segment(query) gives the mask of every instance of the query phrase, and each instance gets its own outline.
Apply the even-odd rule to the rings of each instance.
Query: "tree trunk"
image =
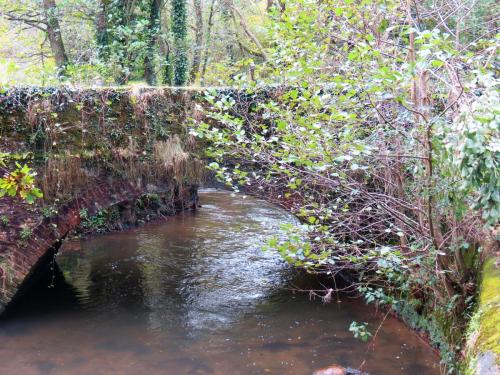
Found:
[[[117,62],[118,72],[115,78],[116,85],[124,85],[128,83],[131,75],[134,58],[128,50],[130,40],[128,36],[119,30],[129,27],[135,21],[135,16],[133,11],[136,4],[136,0],[117,0],[113,2],[112,11],[109,12],[113,15],[111,27],[113,28],[114,39],[110,42],[114,45],[115,53],[119,52]]]
[[[233,18],[235,14],[237,15],[240,21],[239,23],[241,27],[247,36],[252,40],[254,44],[258,47],[259,51],[257,54],[265,59],[267,59],[266,53],[264,48],[256,36],[251,32],[243,15],[234,4],[231,0],[230,5],[231,3],[231,9],[233,13]]]
[[[235,19],[233,9],[232,11],[233,0],[221,0],[220,5],[222,22],[227,34],[229,37],[226,43],[226,53],[229,59],[229,61],[232,65],[236,60],[234,46],[238,44],[238,38]]]
[[[99,3],[99,8],[96,19],[96,35],[97,43],[100,48],[100,55],[108,44],[107,21],[107,0],[100,0]]]
[[[196,27],[195,25],[195,48],[193,54],[193,59],[191,72],[190,77],[190,81],[194,82],[196,79],[200,69],[201,59],[201,54],[203,47],[203,20],[202,7],[201,0],[193,0]]]
[[[204,51],[204,58],[202,70],[200,79],[203,84],[203,80],[205,76],[208,63],[209,51],[209,47],[211,43],[211,35],[213,24],[213,20],[214,10],[215,0],[212,0],[209,14],[207,30],[206,39]]]
[[[174,54],[173,59],[174,65],[173,80],[174,85],[179,86],[185,85],[187,81],[188,64],[186,40],[187,36],[187,21],[186,0],[172,0],[171,21],[171,28],[173,36],[173,40]]]
[[[96,31],[96,40],[98,48],[99,48],[98,53],[99,58],[103,61],[107,59],[108,55],[109,34],[108,31],[108,4],[109,0],[99,0],[98,10],[95,23]]]
[[[173,71],[173,65],[171,53],[170,46],[167,46],[167,49],[165,53],[165,65],[163,79],[163,83],[170,86],[172,85]]]
[[[58,76],[64,76],[68,63],[68,59],[66,54],[61,32],[59,21],[57,17],[57,9],[56,5],[55,0],[43,0],[44,13],[47,23],[47,35],[50,45],[53,54],[55,59],[58,70]]]
[[[156,76],[154,62],[155,47],[158,33],[159,29],[159,24],[161,4],[161,0],[151,0],[150,15],[149,23],[148,28],[148,39],[147,52],[144,61],[144,77],[148,85],[156,85],[157,81]]]

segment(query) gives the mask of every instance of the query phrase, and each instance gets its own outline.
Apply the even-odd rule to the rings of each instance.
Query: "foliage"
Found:
[[[487,81],[488,86],[479,98],[473,102],[471,106],[465,106],[457,118],[446,130],[445,146],[450,163],[450,167],[460,181],[459,190],[464,199],[472,195],[475,204],[474,208],[482,211],[482,218],[491,225],[496,225],[500,219],[500,96],[498,90],[500,82],[488,76]]]
[[[359,339],[364,342],[367,342],[372,335],[367,329],[367,327],[368,323],[358,323],[354,321],[353,321],[349,327],[349,331],[353,333],[354,337]]]
[[[147,49],[149,18],[148,10],[149,0],[143,0],[135,2],[133,7],[125,0],[112,0],[110,3],[104,16],[106,17],[105,40],[101,39],[100,52],[100,60],[105,70],[104,75],[111,75],[118,84],[124,84],[134,77],[134,73],[138,70],[140,62],[144,60]]]
[[[41,213],[44,218],[48,218],[52,217],[58,213],[58,211],[56,207],[52,205],[50,205],[42,207],[41,212]]]
[[[87,209],[82,209],[79,214],[82,221],[82,228],[89,229],[98,233],[104,233],[106,230],[106,226],[108,222],[108,214],[107,210],[100,210],[96,215],[90,216],[88,213]]]
[[[20,164],[19,162],[15,162],[13,167],[9,169],[9,165],[12,160],[23,160],[27,155],[20,155],[5,153],[0,153],[0,170],[4,171],[4,176],[0,180],[0,198],[6,196],[18,196],[30,204],[34,204],[35,200],[42,197],[42,193],[35,185],[35,179],[36,173],[26,164]]]
[[[21,241],[25,242],[30,239],[32,235],[32,232],[31,228],[23,228],[20,232],[20,237]]]

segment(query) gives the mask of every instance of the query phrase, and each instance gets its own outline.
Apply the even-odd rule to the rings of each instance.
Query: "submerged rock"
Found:
[[[343,367],[338,365],[331,365],[331,366],[324,368],[316,370],[313,374],[314,375],[368,375],[368,374],[356,369],[348,368]]]

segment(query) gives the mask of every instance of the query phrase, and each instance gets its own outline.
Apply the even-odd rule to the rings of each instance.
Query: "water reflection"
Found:
[[[395,320],[389,319],[379,334],[374,352],[354,339],[347,329],[352,320],[367,321],[374,330],[380,319],[364,304],[344,298],[341,304],[322,305],[319,301],[311,302],[303,295],[295,295],[286,289],[295,275],[275,254],[262,252],[261,247],[270,236],[280,232],[280,224],[296,220],[285,212],[259,200],[212,191],[201,194],[203,208],[197,212],[178,216],[163,223],[67,245],[57,261],[63,273],[56,273],[56,287],[49,289],[42,285],[0,321],[0,358],[8,374],[263,374],[309,374],[316,368],[335,363],[355,367],[367,359],[366,369],[374,374],[437,374],[436,359],[427,347]]]

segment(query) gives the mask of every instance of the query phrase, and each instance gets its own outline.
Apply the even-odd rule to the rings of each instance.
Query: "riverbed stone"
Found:
[[[481,354],[478,359],[476,369],[478,375],[496,375],[500,374],[500,366],[497,365],[496,361],[496,357],[494,353],[490,351]]]
[[[317,370],[312,374],[314,375],[347,375],[346,369],[343,367],[337,365],[333,365],[328,367]]]
[[[314,372],[313,375],[368,375],[368,374],[356,369],[350,368],[346,368],[339,365],[332,365],[325,368],[319,369]]]

